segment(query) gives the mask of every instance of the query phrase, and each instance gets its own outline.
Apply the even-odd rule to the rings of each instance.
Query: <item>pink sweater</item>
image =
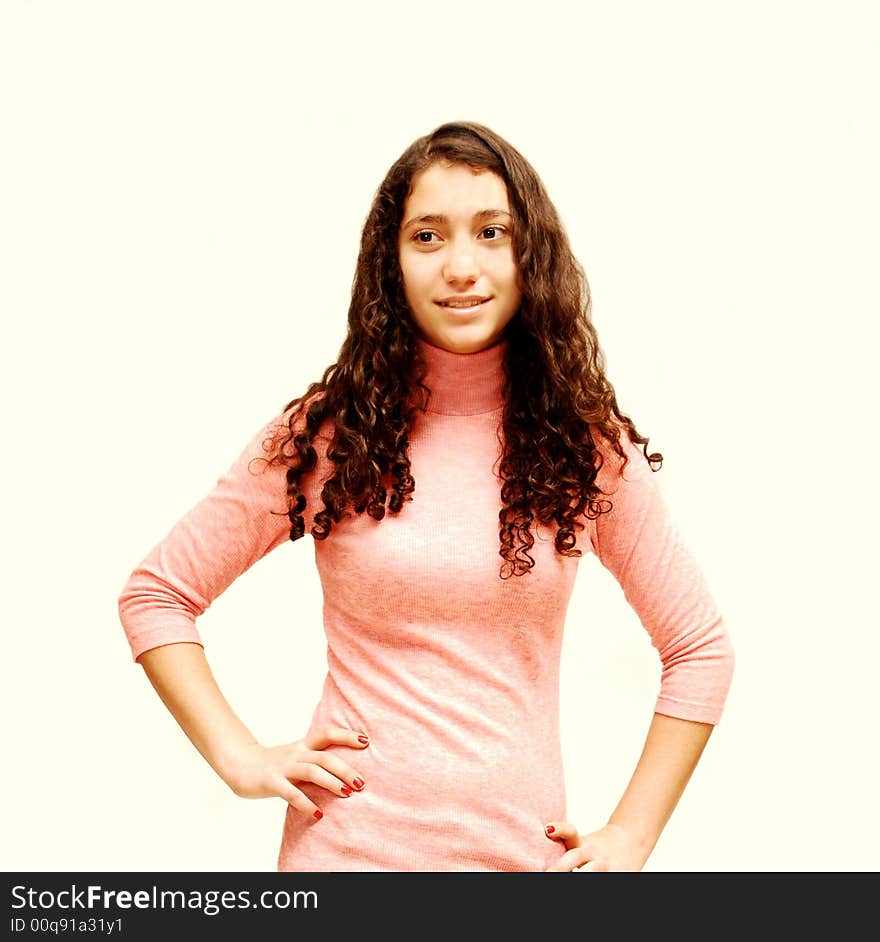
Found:
[[[364,774],[368,788],[347,800],[303,782],[299,786],[325,811],[320,822],[287,808],[277,869],[295,871],[541,871],[559,856],[559,847],[544,836],[544,822],[566,816],[558,715],[559,664],[564,621],[579,561],[556,554],[550,529],[539,527],[532,554],[537,564],[527,576],[499,578],[499,482],[493,467],[501,451],[496,433],[500,417],[504,342],[474,355],[455,354],[422,343],[429,366],[430,405],[411,428],[410,453],[416,485],[412,501],[379,523],[365,514],[344,519],[324,541],[313,541],[323,592],[328,671],[310,728],[334,724],[368,731],[372,743],[365,751],[333,746]],[[662,667],[656,712],[711,724],[719,721],[734,667],[730,639],[699,570],[671,523],[654,474],[638,448],[623,436],[630,460],[622,479],[617,456],[608,447],[599,482],[613,502],[613,511],[587,523],[577,542],[584,553],[593,551],[618,581],[657,649]],[[280,416],[258,432],[213,490],[183,518],[132,573],[119,598],[120,616],[135,658],[150,648],[173,642],[201,642],[195,620],[242,572],[288,539],[284,468],[254,461]],[[304,483],[307,534],[330,466],[324,452],[329,434],[318,444],[319,465]]]

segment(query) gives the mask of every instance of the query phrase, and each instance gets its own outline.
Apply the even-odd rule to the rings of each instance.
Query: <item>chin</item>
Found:
[[[496,342],[490,338],[460,339],[444,339],[434,345],[439,345],[450,351],[465,354],[471,354],[479,352],[493,345]]]
[[[482,332],[461,331],[448,334],[422,334],[423,339],[433,346],[452,352],[464,354],[476,353],[496,344],[502,338]]]

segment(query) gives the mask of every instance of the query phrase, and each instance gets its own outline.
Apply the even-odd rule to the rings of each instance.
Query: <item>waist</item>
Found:
[[[340,756],[365,779],[365,790],[344,799],[308,783],[297,784],[324,812],[320,822],[308,821],[291,809],[287,811],[278,869],[302,871],[349,871],[378,870],[405,871],[542,871],[560,855],[559,843],[547,840],[544,823],[565,817],[564,779],[555,712],[520,717],[513,712],[504,724],[494,717],[475,726],[468,714],[441,723],[412,711],[399,712],[382,703],[343,696],[330,678],[313,717],[311,731],[334,724],[367,731],[371,742],[365,750],[333,745],[326,749]]]
[[[426,751],[397,762],[381,747],[368,759],[371,747],[348,761],[365,777],[365,788],[344,799],[307,782],[298,785],[321,809],[324,817],[317,822],[288,807],[279,856],[279,869],[298,871],[395,871],[399,872],[482,871],[543,871],[562,854],[562,848],[543,833],[546,822],[566,818],[563,775],[538,774],[536,764],[522,763],[501,765],[464,763],[450,755],[442,759]]]

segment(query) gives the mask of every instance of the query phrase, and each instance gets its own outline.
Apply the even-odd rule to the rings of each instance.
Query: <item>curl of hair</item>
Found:
[[[511,207],[513,250],[517,261],[522,301],[506,332],[504,406],[499,434],[503,449],[498,471],[502,481],[499,537],[502,579],[531,571],[534,521],[556,527],[555,550],[565,556],[581,556],[576,544],[582,516],[592,519],[612,509],[595,482],[603,460],[591,434],[591,425],[627,464],[619,436],[624,429],[655,471],[662,465],[662,454],[646,452],[648,439],[640,435],[631,419],[620,411],[592,321],[589,285],[555,209],[534,169],[510,144],[483,125],[453,121],[416,140],[392,166],[377,190],[363,228],[348,312],[348,330],[337,359],[303,395],[287,403],[288,425],[273,441],[270,461],[285,464],[291,540],[303,537],[306,501],[300,482],[318,463],[313,439],[326,422],[334,431],[326,454],[335,469],[321,490],[322,508],[314,514],[313,537],[323,541],[344,516],[364,512],[381,521],[387,509],[398,514],[416,489],[408,454],[408,432],[413,414],[427,406],[426,365],[420,354],[403,288],[398,242],[405,202],[419,173],[435,163],[493,171],[505,182]],[[297,432],[297,418],[304,410],[306,419]]]

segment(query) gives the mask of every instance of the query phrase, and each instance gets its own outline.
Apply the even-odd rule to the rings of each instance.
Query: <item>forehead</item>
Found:
[[[410,193],[406,201],[405,210],[406,214],[423,213],[464,214],[490,208],[509,210],[509,205],[506,185],[500,176],[489,170],[476,170],[464,165],[433,164],[415,176]]]

